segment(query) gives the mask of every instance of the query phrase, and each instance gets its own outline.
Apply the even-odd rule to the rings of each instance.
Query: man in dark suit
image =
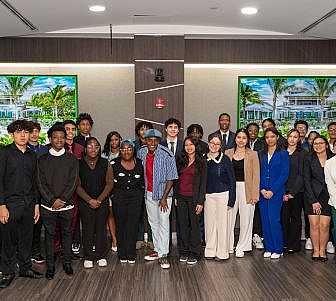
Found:
[[[166,147],[171,151],[172,151],[176,159],[181,152],[183,148],[183,141],[177,138],[181,127],[181,122],[178,120],[174,118],[169,118],[165,123],[166,139],[164,139],[159,143],[162,145]]]
[[[160,143],[163,146],[167,147],[174,155],[176,159],[181,153],[183,149],[183,141],[177,138],[181,127],[181,122],[174,118],[169,118],[165,123],[166,139],[162,139]],[[177,220],[177,212],[175,204],[173,202],[170,217],[170,252],[172,245],[172,233],[175,228],[173,226],[175,222],[176,228],[177,244],[179,244],[179,226]]]
[[[230,124],[231,118],[229,114],[227,113],[224,113],[220,114],[218,119],[219,129],[214,133],[220,134],[222,138],[223,143],[222,144],[222,149],[223,153],[226,149],[234,148],[234,139],[235,133],[231,131],[230,130]]]

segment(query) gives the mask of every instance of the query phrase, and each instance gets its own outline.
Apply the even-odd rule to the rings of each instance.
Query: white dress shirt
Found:
[[[177,144],[177,140],[178,140],[176,136],[174,140],[169,140],[168,138],[166,139],[167,143],[168,149],[171,150],[171,144],[169,143],[174,142],[174,155],[176,154]]]

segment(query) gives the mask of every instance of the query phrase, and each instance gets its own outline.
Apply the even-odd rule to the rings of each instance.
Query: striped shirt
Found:
[[[153,169],[153,192],[152,196],[153,200],[160,201],[163,195],[167,181],[172,180],[178,179],[178,174],[174,155],[169,149],[159,144],[155,152],[154,162]],[[147,146],[143,146],[138,150],[137,157],[142,160],[142,163],[145,171],[146,169],[146,158],[148,151]],[[173,194],[172,188],[168,195],[170,198]],[[147,179],[145,176],[145,186],[147,192]]]

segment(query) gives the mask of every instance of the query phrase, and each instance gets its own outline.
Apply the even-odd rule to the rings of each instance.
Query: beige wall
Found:
[[[232,128],[236,130],[237,120],[238,76],[263,76],[267,75],[290,76],[312,76],[316,75],[331,76],[336,76],[336,69],[308,69],[304,68],[286,69],[267,68],[263,69],[257,68],[231,68],[227,67],[217,68],[206,67],[198,68],[185,66],[185,96],[184,100],[185,104],[185,118],[184,122],[186,127],[192,123],[199,123],[203,126],[205,134],[203,139],[206,139],[207,135],[217,129],[217,125],[218,115],[223,112],[227,112],[231,114],[232,120]]]
[[[134,96],[134,66],[108,66],[100,65],[86,66],[62,65],[55,67],[4,67],[0,65],[0,74],[78,74],[79,100],[79,111],[84,112],[90,112],[95,120],[93,133],[104,143],[105,137],[108,131],[118,129],[123,137],[134,137],[134,113],[135,109]],[[324,75],[336,76],[336,69],[313,69],[299,68],[295,69],[257,68],[231,68],[227,67],[215,68],[206,67],[198,68],[185,66],[185,126],[194,123],[199,123],[203,126],[205,133],[205,140],[209,133],[217,129],[217,117],[222,112],[229,112],[232,117],[232,128],[236,129],[237,115],[237,99],[238,75],[293,75]]]
[[[65,74],[78,75],[79,107],[79,112],[90,112],[95,122],[93,130],[93,135],[97,136],[101,143],[104,143],[107,132],[113,130],[118,130],[123,137],[134,137],[134,112],[135,108],[134,99],[134,67],[132,66],[82,66],[65,66],[61,65],[56,67],[4,67],[0,66],[0,74]]]

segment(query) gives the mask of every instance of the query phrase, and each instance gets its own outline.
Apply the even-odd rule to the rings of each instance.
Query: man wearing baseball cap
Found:
[[[178,176],[174,154],[167,148],[159,144],[162,137],[161,132],[155,129],[150,129],[145,132],[146,145],[140,148],[137,155],[142,161],[144,167],[145,177],[145,201],[148,218],[152,231],[154,247],[154,252],[145,256],[145,260],[149,261],[153,261],[158,259],[162,269],[168,269],[170,265],[167,259],[169,251],[169,218],[172,202],[172,190],[173,182]]]

